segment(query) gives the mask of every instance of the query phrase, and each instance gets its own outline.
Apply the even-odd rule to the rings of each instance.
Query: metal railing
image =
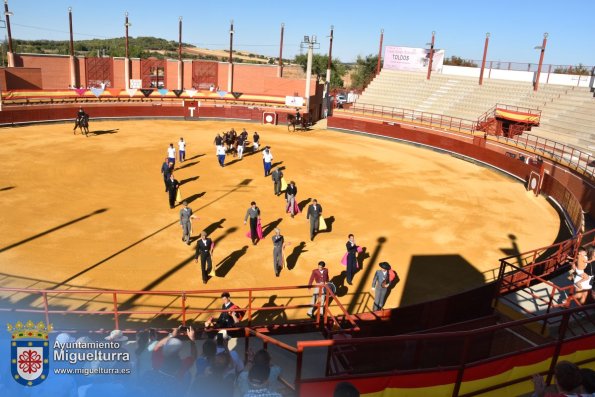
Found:
[[[427,112],[408,109],[361,103],[359,102],[348,108],[342,111],[346,113],[350,112],[355,114],[370,115],[390,118],[396,120],[420,124],[431,127],[466,133],[473,134],[476,128],[476,121],[438,114]]]
[[[541,71],[543,73],[566,74],[589,75],[593,73],[594,66],[580,65],[566,65],[544,64],[543,63]],[[509,70],[518,71],[535,72],[538,70],[539,64],[535,63],[511,62],[507,61],[495,61],[486,61],[485,69]],[[466,59],[466,66],[480,68],[483,61],[479,60]]]
[[[527,133],[520,134],[513,137],[495,136],[489,136],[489,138],[505,144],[530,151],[538,155],[552,160],[591,178],[595,178],[595,158],[592,154],[568,145],[542,137]]]
[[[40,307],[31,306],[25,308],[15,307],[11,303],[8,307],[0,305],[0,312],[11,313],[26,313],[30,315],[42,315],[48,325],[55,315],[96,315],[113,317],[113,329],[121,329],[122,317],[164,316],[163,315],[179,318],[182,325],[187,325],[188,320],[192,315],[196,319],[217,315],[228,310],[208,308],[209,305],[204,305],[205,300],[215,302],[224,290],[168,291],[93,290],[66,290],[11,288],[2,287],[0,293],[4,302],[10,303],[10,295],[26,294],[33,303],[36,295],[41,301]],[[228,289],[237,304],[246,304],[238,309],[247,313],[241,323],[241,327],[264,326],[260,324],[252,324],[253,313],[260,312],[311,308],[312,304],[277,305],[271,306],[253,304],[258,299],[265,300],[269,298],[258,294],[264,292],[292,291],[298,294],[305,290],[310,291],[306,296],[292,297],[307,301],[311,299],[310,287],[306,286],[288,286],[284,287],[271,287]],[[316,304],[318,310],[315,320],[306,319],[302,322],[316,324],[323,333],[348,332],[359,330],[358,326],[348,313],[335,294],[328,287],[320,285],[318,297],[322,296],[322,289],[325,288],[327,298],[324,302],[324,315],[320,314],[321,303],[320,298]],[[75,309],[53,308],[49,300],[60,299],[65,296],[64,300],[73,299],[74,304],[81,305],[79,297],[90,297],[84,302],[88,304],[95,302],[102,306],[95,309]],[[151,296],[170,297],[169,303],[156,309],[145,310],[137,308],[135,304],[139,297],[147,298]],[[192,307],[191,302],[195,298],[203,303],[202,308]],[[337,316],[348,320],[341,322]],[[138,307],[147,306],[145,302]],[[101,296],[108,299],[101,300]]]

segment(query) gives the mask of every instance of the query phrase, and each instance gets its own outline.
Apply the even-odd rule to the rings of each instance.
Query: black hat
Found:
[[[378,265],[383,269],[386,270],[390,270],[391,268],[390,264],[387,262],[382,262]]]

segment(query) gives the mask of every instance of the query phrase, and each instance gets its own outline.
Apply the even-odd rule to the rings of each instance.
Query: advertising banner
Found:
[[[300,107],[304,106],[304,98],[300,97],[290,96],[286,96],[286,98],[285,102],[286,106],[291,106]]]
[[[430,49],[405,47],[387,46],[385,47],[384,62],[383,67],[392,70],[417,71],[426,71],[428,66]],[[445,54],[444,50],[434,50],[432,67],[432,71],[440,71],[443,65]]]

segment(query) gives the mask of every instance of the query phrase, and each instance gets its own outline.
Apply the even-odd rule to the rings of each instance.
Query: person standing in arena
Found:
[[[259,241],[258,230],[258,223],[260,219],[260,209],[255,205],[257,204],[252,200],[251,204],[246,213],[244,223],[245,225],[249,218],[250,222],[250,236],[254,246]]]
[[[169,163],[169,160],[166,156],[164,163],[162,164],[161,171],[163,177],[166,193],[168,190],[168,184],[169,176],[173,169]]]
[[[193,214],[192,208],[188,207],[188,201],[183,201],[183,207],[180,211],[180,224],[183,231],[183,235],[182,240],[188,245],[190,245],[190,241],[192,229],[192,219],[198,219]]]
[[[310,238],[312,242],[314,238],[319,229],[319,223],[320,217],[322,213],[322,206],[318,204],[317,200],[315,198],[309,206],[307,212],[307,218],[310,222]]]
[[[254,152],[258,151],[260,142],[260,137],[258,133],[258,132],[255,131],[253,137],[253,150]]]
[[[272,165],[273,156],[269,146],[267,146],[264,151],[263,154],[264,174],[265,178],[266,177],[270,174],[270,172]]]
[[[200,255],[201,263],[201,269],[203,284],[206,284],[208,280],[208,276],[212,269],[212,256],[214,248],[214,244],[212,240],[207,237],[206,231],[202,231],[200,235],[201,236],[197,243],[196,249],[195,260],[196,264]]]
[[[219,163],[221,167],[224,167],[225,159],[226,155],[226,151],[224,146],[223,145],[220,145],[216,146],[216,153],[218,160]]]
[[[274,194],[278,197],[281,193],[281,180],[283,177],[283,173],[282,171],[283,167],[278,167],[273,170],[271,174],[272,179],[274,183]]]
[[[281,271],[284,266],[284,256],[283,254],[285,246],[284,237],[280,233],[279,227],[274,229],[275,234],[272,238],[274,248],[273,249],[273,257],[275,276],[278,277]]]
[[[285,191],[286,205],[287,212],[290,212],[292,219],[295,215],[296,210],[295,212],[296,203],[295,199],[297,194],[297,188],[294,181],[290,181]]]
[[[386,298],[387,292],[390,286],[390,274],[391,266],[386,262],[382,262],[378,265],[381,269],[376,271],[373,280],[371,288],[375,293],[374,303],[373,308],[374,311],[382,309],[384,305]]]
[[[184,137],[181,137],[178,143],[179,160],[181,164],[185,159],[186,147],[186,143],[183,138]]]
[[[169,196],[169,201],[170,209],[173,209],[175,206],[177,191],[180,185],[179,183],[174,177],[173,173],[171,173],[167,182],[167,189]]]
[[[328,269],[325,268],[326,265],[324,261],[319,261],[317,269],[312,270],[310,278],[308,284],[308,288],[311,289],[314,282],[316,283],[312,298],[312,305],[311,309],[307,313],[307,315],[312,318],[314,317],[314,312],[317,306],[316,305],[320,291],[319,285],[320,286],[326,285],[329,281]],[[325,295],[325,289],[322,289],[321,313],[322,315],[324,311]]]
[[[347,255],[347,268],[346,272],[347,272],[346,282],[350,285],[352,284],[353,277],[356,271],[357,262],[356,259],[356,255],[358,250],[358,246],[356,245],[354,235],[350,233],[348,237],[348,242],[346,243]]]
[[[172,142],[170,144],[167,150],[168,156],[168,162],[173,164],[175,168],[175,162],[176,158],[175,153],[175,149]]]
[[[244,147],[245,143],[245,137],[243,133],[237,137],[237,154],[239,159],[241,160],[243,156]]]

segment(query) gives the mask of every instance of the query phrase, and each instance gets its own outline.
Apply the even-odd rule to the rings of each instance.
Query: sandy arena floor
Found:
[[[544,199],[526,192],[522,184],[492,170],[434,151],[389,141],[325,130],[289,134],[285,128],[238,122],[150,121],[104,121],[91,123],[91,136],[72,135],[71,124],[39,125],[0,129],[0,154],[3,164],[0,174],[0,286],[56,289],[203,290],[199,267],[191,259],[195,249],[182,243],[177,208],[170,211],[160,171],[170,141],[176,146],[180,135],[188,142],[187,161],[177,165],[175,175],[199,220],[194,222],[194,236],[206,227],[217,242],[214,258],[215,276],[209,281],[208,289],[307,284],[310,272],[319,260],[324,260],[351,311],[369,310],[371,278],[380,261],[388,261],[397,271],[401,280],[389,297],[387,307],[409,304],[458,292],[492,279],[501,257],[553,243],[560,226],[558,214]],[[305,213],[292,219],[284,213],[284,199],[274,196],[272,180],[264,177],[260,152],[223,168],[218,167],[212,142],[216,133],[230,128],[258,130],[265,145],[271,145],[275,163],[285,166],[286,180],[296,180],[298,202],[317,197],[326,219],[332,218],[332,232],[322,233],[311,243]],[[286,268],[278,279],[273,274],[271,233],[255,247],[245,235],[244,215],[252,199],[259,205],[265,230],[277,224],[291,246],[287,248],[291,270]],[[341,259],[348,233],[354,233],[358,244],[366,247],[362,270],[355,276],[353,287],[343,285]],[[86,308],[109,307],[110,296],[96,300],[87,296]],[[3,295],[1,301],[37,305],[24,299],[22,294]],[[281,293],[277,297],[277,305],[288,304],[290,300]],[[80,302],[61,303],[70,308],[80,307]],[[127,303],[141,305],[142,299]],[[169,303],[164,298],[156,306]]]

